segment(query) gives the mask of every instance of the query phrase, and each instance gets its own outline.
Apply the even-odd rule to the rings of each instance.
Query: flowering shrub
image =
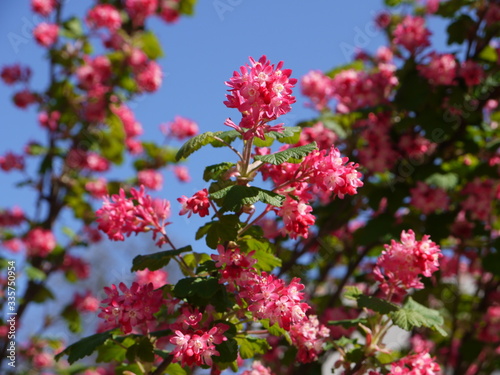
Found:
[[[500,195],[498,121],[499,80],[498,67],[499,5],[464,1],[405,2],[385,1],[395,11],[378,14],[375,22],[387,35],[388,44],[373,53],[358,50],[353,63],[325,72],[313,70],[299,80],[283,62],[272,62],[265,56],[251,58],[228,78],[225,106],[236,111],[239,119],[221,121],[228,127],[200,133],[196,122],[180,116],[160,127],[164,136],[186,142],[178,149],[140,140],[143,130],[128,101],[158,90],[163,81],[160,44],[146,22],[153,16],[171,23],[192,12],[193,0],[154,0],[98,1],[86,12],[85,20],[61,18],[64,2],[53,0],[32,0],[32,10],[47,19],[32,31],[37,42],[48,51],[53,76],[46,93],[30,90],[31,69],[20,65],[3,66],[0,76],[5,84],[14,88],[13,101],[21,109],[37,105],[39,128],[48,134],[48,144],[29,142],[22,153],[9,151],[0,156],[0,169],[7,173],[36,173],[19,185],[31,187],[38,197],[35,215],[14,206],[0,209],[0,241],[2,248],[23,257],[24,289],[16,311],[18,323],[31,303],[46,303],[53,295],[46,280],[59,273],[72,282],[89,278],[91,265],[78,256],[77,248],[100,242],[103,232],[112,241],[124,241],[133,234],[146,233],[156,242],[156,252],[136,255],[132,263],[133,281],[104,286],[104,298],[87,288],[75,292],[60,312],[72,332],[82,332],[81,315],[93,314],[101,319],[95,332],[84,332],[88,337],[67,344],[37,334],[20,348],[20,373],[30,374],[31,368],[53,374],[194,374],[204,369],[215,375],[230,371],[246,375],[320,373],[322,368],[340,374],[489,374],[498,369],[500,334],[500,271],[498,201]],[[172,239],[171,201],[151,195],[150,189],[162,192],[162,168],[169,167],[180,181],[190,181],[189,172],[177,163],[208,146],[228,148],[233,158],[205,168],[203,178],[208,184],[176,199],[182,208],[177,214],[204,220],[196,235],[206,249],[195,253],[191,246],[178,247]],[[426,19],[439,16],[449,21],[448,43],[464,48],[465,57],[454,51],[443,53],[433,49]],[[293,109],[298,81],[316,116],[295,126],[278,122]],[[133,160],[135,175],[126,181],[111,180],[107,171],[126,160]],[[65,209],[72,212],[80,228],[65,231],[70,241],[61,238],[58,227]],[[389,346],[391,335],[407,332],[400,348]],[[173,261],[183,276],[171,280],[165,269]],[[2,296],[8,295],[8,281],[1,277]],[[25,167],[34,160],[40,161],[37,170]],[[9,327],[4,318],[1,334],[7,336]],[[2,270],[9,266],[8,257],[2,256]],[[98,53],[89,52],[95,40]],[[45,329],[53,323],[47,316]]]

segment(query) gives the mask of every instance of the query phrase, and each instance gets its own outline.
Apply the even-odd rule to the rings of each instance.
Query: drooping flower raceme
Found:
[[[136,327],[141,326],[147,329],[146,325],[144,324],[155,319],[153,315],[159,310],[163,300],[161,290],[154,290],[152,283],[144,285],[140,285],[134,281],[129,289],[124,283],[120,283],[118,289],[114,284],[110,287],[105,287],[104,290],[108,297],[101,302],[104,306],[101,307],[101,311],[98,316],[105,320],[106,328],[114,328],[119,327],[126,334],[131,332]]]
[[[210,202],[208,196],[209,194],[207,189],[204,189],[194,194],[190,199],[185,196],[178,198],[178,201],[182,204],[182,208],[179,214],[181,215],[188,214],[188,218],[191,217],[192,213],[198,214],[202,217],[209,215]]]
[[[315,315],[309,315],[306,320],[290,327],[290,335],[292,342],[298,349],[297,358],[299,362],[304,363],[314,362],[318,359],[318,355],[323,351],[323,346],[330,334],[330,330],[325,326],[320,323]]]
[[[420,279],[420,275],[430,277],[439,267],[439,259],[443,256],[438,245],[430,240],[429,235],[424,235],[421,241],[415,240],[415,234],[411,229],[407,232],[403,231],[401,234],[401,243],[392,240],[390,245],[385,245],[385,249],[379,257],[374,270],[375,279],[380,282],[380,289],[387,294],[394,293],[397,295],[404,295],[407,289],[411,288],[422,289],[424,286]]]
[[[118,241],[124,241],[124,235],[129,236],[132,232],[138,233],[153,230],[153,240],[159,233],[161,237],[156,243],[160,247],[165,241],[165,226],[169,224],[166,220],[170,215],[170,202],[159,199],[155,199],[145,193],[144,186],[141,186],[140,190],[131,189],[130,193],[132,197],[127,197],[123,189],[117,194],[105,198],[102,207],[96,213],[99,229],[106,233],[111,240]]]
[[[431,33],[425,26],[425,19],[421,17],[407,15],[402,22],[397,25],[394,31],[394,37],[393,42],[398,45],[400,45],[407,49],[412,54],[430,45],[429,36],[430,38]]]

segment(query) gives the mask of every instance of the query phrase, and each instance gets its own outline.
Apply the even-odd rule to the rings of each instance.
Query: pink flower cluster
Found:
[[[467,86],[474,86],[479,84],[483,81],[485,76],[484,69],[477,63],[471,60],[468,60],[461,63],[460,71],[460,75],[464,80]]]
[[[283,218],[285,225],[284,231],[293,239],[300,235],[307,238],[309,225],[314,224],[314,216],[310,213],[313,209],[308,205],[314,195],[324,202],[328,202],[335,197],[344,198],[345,195],[353,195],[357,193],[357,188],[362,186],[361,173],[357,171],[358,165],[348,161],[348,157],[341,157],[339,150],[332,146],[328,149],[316,150],[306,156],[301,164],[285,163],[277,166],[267,165],[261,168],[264,179],[271,179],[277,187],[276,191],[283,194],[287,194],[284,204],[276,213]],[[257,151],[266,152],[265,148]]]
[[[453,85],[457,74],[458,65],[453,54],[442,54],[430,53],[430,62],[425,65],[419,65],[418,69],[421,75],[427,79],[431,85]]]
[[[24,213],[22,209],[18,207],[13,207],[12,209],[8,210],[0,210],[0,227],[4,227],[17,226],[21,224],[25,221],[25,217]]]
[[[328,107],[328,102],[333,98],[334,92],[333,88],[332,79],[324,74],[318,70],[311,71],[303,76],[301,80],[302,94],[308,97],[311,101],[315,109],[321,111]]]
[[[90,10],[87,14],[86,21],[88,25],[92,28],[106,28],[110,31],[114,31],[118,30],[121,26],[122,22],[121,17],[119,12],[113,5],[107,4],[98,4]]]
[[[137,176],[138,184],[143,185],[147,188],[154,190],[161,190],[163,183],[163,177],[161,173],[157,171],[152,169],[142,170],[138,172]]]
[[[38,117],[38,120],[41,126],[51,131],[55,131],[58,127],[61,114],[59,111],[53,111],[49,113],[45,112],[41,112]]]
[[[167,272],[161,269],[155,271],[151,271],[147,269],[136,272],[136,281],[141,285],[145,284],[152,283],[155,289],[159,288],[167,284],[168,274]]]
[[[462,208],[470,213],[472,219],[489,222],[492,210],[492,203],[500,198],[500,186],[490,179],[482,180],[478,177],[473,180],[473,181],[466,184],[461,193],[467,197],[461,204]]]
[[[230,87],[227,99],[224,103],[227,107],[237,109],[242,113],[242,118],[238,126],[229,119],[225,123],[241,132],[245,138],[256,136],[263,139],[267,131],[280,129],[280,127],[270,127],[265,124],[289,112],[296,98],[292,96],[292,89],[298,80],[290,78],[291,70],[287,69],[282,70],[283,62],[279,62],[275,68],[265,56],[263,56],[257,61],[250,57],[251,65],[246,64],[240,68],[240,72],[235,71],[232,78],[225,84]],[[245,131],[241,128],[249,130]]]
[[[181,314],[176,323],[171,325],[171,329],[175,330],[175,336],[171,337],[169,342],[176,346],[172,352],[174,362],[180,362],[182,366],[204,366],[202,365],[212,366],[213,362],[212,357],[221,355],[216,349],[216,345],[220,344],[228,339],[223,333],[230,328],[222,323],[218,323],[208,329],[208,322],[202,322],[202,314],[196,309],[183,308]]]
[[[141,124],[137,121],[133,112],[130,108],[123,104],[117,107],[112,107],[112,111],[119,117],[122,122],[125,135],[125,142],[128,150],[133,154],[137,154],[143,151],[142,144],[135,138],[143,133],[143,129]]]
[[[199,130],[198,125],[193,121],[189,119],[180,116],[176,116],[173,122],[168,123],[161,126],[162,132],[167,136],[176,137],[179,141],[184,139],[189,138],[197,134]]]
[[[31,0],[31,5],[32,11],[43,16],[47,16],[50,15],[55,8],[57,4],[56,0]]]
[[[422,352],[417,354],[407,356],[397,361],[392,363],[390,371],[387,375],[437,375],[441,373],[440,365],[432,358],[428,352]]]
[[[398,80],[394,73],[397,68],[391,64],[380,63],[378,67],[377,71],[371,73],[364,71],[359,71],[352,69],[343,70],[332,79],[333,91],[333,96],[338,100],[337,111],[341,113],[347,113],[365,107],[372,107],[387,102],[394,88],[398,84]]]
[[[50,47],[57,42],[58,37],[59,33],[59,27],[57,24],[53,24],[44,22],[38,25],[34,28],[33,33],[34,37],[38,44],[44,47]]]
[[[209,215],[210,201],[208,197],[209,194],[207,188],[197,192],[190,198],[183,196],[177,199],[182,205],[182,208],[178,215],[188,214],[188,218],[191,217],[192,213],[198,214],[202,217]]]
[[[24,241],[27,251],[28,256],[34,256],[45,257],[52,252],[55,248],[57,243],[54,234],[50,230],[46,229],[39,228],[35,228],[30,230],[24,239]]]
[[[105,287],[104,290],[108,297],[100,302],[105,306],[100,306],[101,312],[97,315],[104,320],[106,329],[119,328],[126,334],[130,333],[135,328],[141,326],[147,329],[146,323],[155,319],[154,314],[158,312],[163,302],[163,294],[161,290],[154,290],[153,284],[140,285],[134,281],[129,289],[124,283],[119,283],[119,291],[114,284],[110,287]]]
[[[165,226],[169,224],[166,221],[170,214],[170,204],[167,200],[155,199],[145,193],[144,186],[141,186],[140,190],[130,189],[131,197],[127,197],[123,189],[117,194],[105,198],[101,209],[96,212],[98,226],[100,230],[106,233],[111,240],[118,241],[124,241],[124,235],[129,236],[132,232],[138,233],[153,230],[153,240],[160,233],[160,238],[156,244],[160,246],[165,243]]]
[[[330,330],[325,326],[320,323],[315,315],[309,315],[306,320],[290,327],[290,335],[293,345],[298,348],[297,356],[297,360],[302,363],[307,363],[316,361],[318,358],[318,354],[322,352],[323,346],[330,334]]]
[[[251,259],[251,254],[243,255],[239,249],[226,249],[221,244],[217,248],[219,255],[211,255],[220,269],[222,277],[220,283],[227,282],[229,291],[238,291],[238,298],[246,300],[248,308],[256,319],[269,319],[270,325],[277,324],[286,330],[290,330],[291,325],[295,325],[307,319],[305,313],[310,308],[307,303],[302,302],[305,293],[301,292],[305,287],[298,278],[294,278],[288,285],[282,280],[273,275],[263,272],[260,276],[252,265],[256,262]]]
[[[324,126],[323,122],[318,122],[310,127],[303,128],[301,133],[299,142],[294,146],[300,146],[316,142],[317,146],[320,150],[324,149],[328,149],[339,139],[336,133],[330,129]]]
[[[21,155],[17,155],[11,152],[7,152],[4,156],[0,156],[0,167],[3,171],[8,172],[12,170],[24,170],[25,163],[24,162],[24,157]]]
[[[484,317],[483,322],[483,326],[479,332],[478,337],[481,341],[493,343],[497,343],[500,342],[500,306],[490,306],[487,311]]]
[[[68,153],[66,158],[66,162],[68,167],[76,169],[85,169],[97,172],[103,172],[107,171],[110,167],[110,162],[106,159],[100,155],[94,152],[90,152],[80,149],[71,149]]]
[[[89,181],[85,184],[85,190],[92,196],[99,199],[104,198],[108,193],[107,185],[107,181],[105,178],[101,177],[95,180]]]
[[[76,293],[74,296],[73,305],[78,311],[85,312],[96,312],[99,308],[99,301],[90,291],[86,291],[86,293],[82,294]]]
[[[411,199],[410,204],[412,205],[426,215],[433,213],[437,211],[443,211],[448,209],[449,201],[448,195],[444,189],[438,188],[433,188],[421,181],[418,181],[416,186],[410,190],[411,195]]]
[[[0,77],[6,85],[12,85],[19,82],[28,82],[31,76],[31,69],[28,67],[23,67],[18,64],[14,64],[16,65],[4,66],[0,72]]]
[[[439,259],[443,256],[438,245],[431,241],[428,235],[424,235],[421,241],[416,241],[414,232],[410,229],[408,232],[402,231],[401,236],[401,243],[392,240],[390,245],[385,245],[385,249],[379,257],[374,270],[375,279],[380,283],[380,289],[387,295],[402,296],[406,294],[406,290],[410,288],[422,289],[424,286],[420,279],[420,275],[430,277],[435,271],[439,269]]]
[[[132,21],[135,26],[142,26],[147,18],[155,13],[158,7],[158,0],[125,0],[125,7]]]
[[[252,368],[249,370],[244,371],[241,375],[274,375],[270,369],[262,365],[263,364],[259,361],[254,361],[252,364]]]
[[[407,15],[402,22],[397,25],[394,31],[393,36],[394,36],[393,41],[396,45],[400,45],[407,49],[410,53],[414,54],[419,50],[430,45],[429,36],[430,38],[431,33],[425,26],[425,19],[421,17]]]
[[[30,105],[35,103],[39,100],[36,94],[27,89],[24,89],[14,94],[13,99],[14,104],[18,107],[22,109],[26,108]]]
[[[437,146],[437,144],[431,141],[422,135],[418,134],[410,133],[412,134],[403,134],[400,138],[398,145],[399,148],[404,155],[418,160],[425,156],[433,153]]]

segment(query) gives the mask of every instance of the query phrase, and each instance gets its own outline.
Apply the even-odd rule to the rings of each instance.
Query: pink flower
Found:
[[[166,220],[170,214],[170,204],[167,200],[154,199],[145,193],[144,186],[141,186],[140,190],[130,189],[131,197],[126,197],[124,190],[120,189],[120,193],[104,198],[103,207],[96,212],[97,221],[99,229],[106,233],[111,240],[118,241],[124,241],[124,235],[129,236],[133,232],[137,233],[153,230],[153,240],[158,235],[161,235],[156,245],[161,246],[165,241],[165,226],[169,224]]]
[[[416,241],[414,232],[410,230],[407,232],[403,231],[401,234],[401,243],[392,240],[390,245],[385,245],[385,249],[379,257],[374,270],[375,279],[381,283],[380,289],[385,293],[396,293],[396,295],[404,295],[406,289],[412,288],[423,289],[419,274],[429,278],[439,267],[439,259],[443,256],[438,245],[431,241],[428,235],[424,235],[421,241]]]
[[[152,283],[153,284],[153,288],[157,289],[164,286],[167,282],[168,276],[167,272],[161,269],[155,271],[151,271],[148,269],[143,269],[145,270],[136,271],[136,281],[141,285]]]
[[[191,180],[191,178],[189,174],[188,168],[184,166],[174,166],[173,171],[178,180],[182,182],[190,182]]]
[[[324,126],[322,122],[317,122],[312,126],[303,128],[301,133],[299,142],[294,146],[300,146],[316,142],[319,149],[328,149],[338,140],[338,136],[335,132]]]
[[[461,193],[467,197],[461,204],[462,208],[470,213],[472,219],[484,221],[489,221],[491,216],[492,208],[491,202],[493,202],[499,198],[499,185],[491,179],[481,180],[478,176],[474,180],[466,184]]]
[[[494,343],[498,343],[500,340],[500,306],[489,306],[483,320],[483,326],[478,335],[479,340],[485,342]]]
[[[309,233],[309,227],[315,223],[315,216],[311,214],[313,209],[306,202],[298,201],[288,196],[287,196],[282,206],[277,213],[278,215],[282,217],[285,225],[284,229],[284,233],[289,235],[293,240],[300,236],[307,238]]]
[[[180,17],[179,8],[180,4],[180,0],[161,0],[160,6],[161,8],[160,13],[160,17],[165,21],[168,23],[172,23],[176,22],[179,18]]]
[[[385,29],[386,28],[390,25],[391,21],[391,14],[387,12],[380,12],[375,18],[375,22],[377,26],[381,29]]]
[[[73,274],[76,278],[80,280],[87,279],[90,275],[90,265],[82,259],[71,255],[66,252],[63,262],[61,266],[61,270],[68,273]]]
[[[251,370],[247,370],[242,373],[241,375],[274,375],[270,369],[262,365],[263,364],[259,361],[253,361]]]
[[[50,112],[50,114],[46,112],[41,112],[38,117],[38,120],[41,126],[51,131],[53,131],[57,130],[59,122],[61,115],[59,111],[54,111]]]
[[[297,359],[300,363],[307,363],[316,361],[319,355],[323,350],[323,346],[330,335],[330,330],[319,322],[315,315],[309,315],[307,319],[292,326],[290,330],[290,335],[293,345],[298,348]]]
[[[118,30],[121,26],[122,23],[120,14],[118,10],[113,6],[109,4],[98,4],[88,12],[86,19],[88,25],[92,28],[107,28],[111,32]]]
[[[178,215],[183,215],[188,213],[188,218],[191,217],[192,213],[198,214],[202,217],[209,215],[210,201],[208,197],[209,194],[207,188],[197,192],[190,198],[183,196],[177,199],[182,205],[182,208]]]
[[[88,57],[84,58],[84,64],[77,68],[76,75],[81,88],[88,91],[93,92],[97,98],[103,95],[96,95],[97,94],[96,90],[101,90],[104,83],[110,78],[112,73],[111,68],[111,63],[108,57],[104,56],[97,56],[92,59]]]
[[[193,121],[189,119],[180,116],[176,116],[173,122],[161,126],[162,132],[167,136],[171,136],[181,140],[191,137],[197,134],[199,130],[198,125]]]
[[[139,26],[143,25],[146,18],[151,15],[155,13],[158,7],[158,0],[125,0],[125,7],[131,18],[134,26]]]
[[[14,253],[18,253],[19,252],[24,248],[24,244],[23,241],[17,238],[13,238],[11,239],[2,241],[1,243],[3,247],[9,250]]]
[[[410,204],[421,211],[423,214],[427,215],[436,211],[440,211],[447,210],[449,203],[449,199],[448,195],[444,189],[438,188],[433,188],[421,181],[418,181],[416,187],[410,190],[411,194],[411,200]]]
[[[274,120],[290,111],[295,99],[292,95],[292,89],[298,80],[290,78],[291,73],[289,69],[282,70],[283,62],[279,62],[276,67],[268,61],[265,55],[257,61],[250,57],[251,65],[242,66],[239,72],[235,72],[226,85],[230,87],[227,99],[224,103],[228,108],[237,108],[243,116],[238,126],[229,119],[224,123],[236,129],[242,134],[247,133],[246,138],[255,136],[264,139],[266,132],[273,130],[279,131],[280,126],[272,127],[267,125],[268,122]]]
[[[138,172],[138,177],[137,175],[138,183],[139,185],[143,185],[148,188],[154,190],[161,190],[163,182],[163,176],[158,171],[154,170],[143,170]]]
[[[328,103],[333,97],[333,90],[332,79],[321,72],[322,71],[314,70],[316,71],[311,71],[304,76],[301,81],[302,90],[302,94],[308,97],[311,101],[314,106],[314,108],[320,111],[328,107]]]
[[[458,65],[456,61],[454,56],[450,54],[443,54],[439,55],[434,53],[430,55],[431,61],[426,65],[419,65],[418,69],[421,75],[427,79],[431,85],[450,85],[454,84],[454,81],[457,74],[457,69]]]
[[[99,301],[90,291],[86,291],[86,293],[82,295],[76,293],[74,297],[73,304],[78,311],[85,312],[96,312],[99,308]]]
[[[87,182],[85,186],[86,191],[95,198],[102,198],[108,194],[107,184],[107,180],[105,178],[101,177],[96,180]]]
[[[402,22],[397,25],[393,33],[394,37],[393,42],[406,48],[410,53],[414,54],[418,50],[430,45],[429,37],[431,33],[425,26],[425,19],[421,17],[407,15]]]
[[[22,209],[18,207],[14,207],[10,210],[0,210],[0,227],[2,227],[17,226],[21,224],[25,221],[25,217],[24,213]]]
[[[36,26],[33,32],[34,37],[38,44],[45,47],[49,47],[56,43],[57,39],[58,39],[59,27],[57,24],[52,24],[44,22]]]
[[[155,61],[149,61],[146,65],[144,69],[140,70],[136,75],[136,79],[138,87],[142,91],[150,92],[154,92],[158,90],[162,83],[163,75],[161,68]]]
[[[417,354],[407,356],[397,361],[392,363],[390,371],[387,375],[437,375],[441,373],[440,367],[429,354],[428,352],[422,352]]]
[[[432,154],[436,148],[437,145],[426,138],[420,135],[416,134],[403,134],[400,138],[398,146],[401,150],[403,154],[415,159],[420,159],[426,155]]]
[[[488,5],[485,17],[487,25],[490,26],[494,25],[498,22],[500,21],[500,7],[499,5],[495,3],[490,3],[492,4],[488,4]]]
[[[148,58],[147,56],[141,49],[137,48],[132,48],[129,55],[127,59],[128,65],[130,65],[133,70],[138,72],[146,67],[148,62]]]
[[[56,5],[56,0],[31,0],[31,7],[33,11],[34,12],[39,14],[43,16],[48,16],[55,9]]]
[[[28,256],[34,256],[45,257],[49,254],[55,249],[56,245],[56,240],[53,234],[50,230],[46,229],[39,228],[35,228],[30,230],[24,239],[24,242],[26,246]]]
[[[89,152],[86,157],[85,166],[87,169],[98,172],[104,172],[110,169],[110,162],[106,159],[97,153]]]
[[[119,291],[114,284],[109,288],[105,286],[104,290],[108,297],[100,302],[105,306],[100,306],[101,312],[97,315],[104,320],[107,328],[114,328],[118,327],[126,334],[130,333],[135,328],[141,326],[147,330],[147,323],[155,319],[154,315],[160,308],[163,302],[162,290],[153,290],[153,284],[140,285],[134,281],[129,289],[124,283],[119,283]]]
[[[17,169],[18,170],[24,170],[25,164],[23,155],[17,155],[11,152],[7,152],[4,156],[0,156],[0,169],[1,169],[6,172]]]
[[[13,99],[15,105],[20,108],[24,109],[28,107],[30,105],[37,102],[38,100],[36,95],[27,89],[24,89],[14,94]]]
[[[477,63],[471,60],[467,60],[461,64],[460,71],[460,75],[464,80],[467,86],[474,86],[479,84],[483,81],[484,77],[484,71],[482,67]]]
[[[27,82],[31,75],[31,69],[28,67],[23,67],[18,64],[7,66],[3,67],[0,73],[0,78],[8,85],[12,85],[18,82]]]

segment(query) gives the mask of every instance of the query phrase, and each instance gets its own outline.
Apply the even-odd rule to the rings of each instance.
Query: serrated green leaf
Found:
[[[200,263],[211,260],[211,256],[206,253],[201,253],[193,252],[183,256],[183,259],[185,263],[186,263],[188,267],[194,270]]]
[[[137,345],[137,356],[141,361],[142,362],[153,362],[154,360],[154,347],[148,337],[143,337],[139,342]]]
[[[198,277],[188,277],[190,278],[181,279],[175,286],[173,291],[174,295],[178,298],[185,298],[189,297],[194,296],[200,297],[205,299],[210,298],[217,292],[220,287],[220,285],[217,278],[211,277],[206,278]]]
[[[214,165],[208,166],[207,166],[204,171],[203,178],[207,182],[211,180],[219,180],[223,174],[224,174],[231,168],[236,165],[233,163],[225,162]]]
[[[239,346],[239,351],[241,358],[245,359],[252,358],[257,354],[264,354],[271,348],[269,344],[266,339],[262,339],[249,336],[244,338],[235,338]]]
[[[363,294],[362,292],[358,287],[354,286],[346,286],[344,289],[344,297],[348,299],[355,300],[361,295]]]
[[[269,155],[256,155],[254,160],[257,160],[275,165],[279,165],[284,163],[292,159],[301,159],[317,148],[316,142],[302,146],[286,149],[286,150]]]
[[[206,233],[206,242],[209,247],[215,250],[219,244],[225,241],[232,241],[237,239],[238,231],[242,225],[237,215],[224,215],[219,217],[219,220],[208,223],[199,230],[196,235],[197,239],[202,238]]]
[[[252,186],[233,185],[210,194],[210,197],[214,199],[223,199],[222,208],[225,211],[239,212],[243,205],[251,205],[259,201],[278,207],[282,205],[285,198],[284,196],[267,190]]]
[[[214,141],[214,132],[206,132],[196,136],[185,142],[183,146],[179,149],[176,155],[176,160],[178,161],[184,158],[186,158],[190,155],[204,146],[210,144],[210,142]]]
[[[422,326],[433,329],[440,333],[441,335],[446,336],[447,334],[442,327],[444,320],[438,311],[430,309],[418,303],[409,297],[401,309],[390,314],[392,321],[401,328],[409,331],[415,327],[420,327]]]
[[[279,337],[284,337],[291,346],[292,342],[290,336],[288,332],[282,328],[276,323],[273,325],[271,327],[268,319],[262,319],[264,320],[260,320],[260,322],[264,329],[266,329],[271,335]]]
[[[166,374],[171,375],[187,375],[187,372],[182,368],[180,364],[176,363],[171,363],[167,368],[165,371],[166,371]]]
[[[358,324],[362,324],[366,325],[368,321],[366,318],[356,318],[358,319],[338,320],[332,321],[328,321],[328,324],[333,325],[340,325],[346,328],[357,326]]]
[[[146,269],[147,267],[150,271],[154,271],[162,268],[166,266],[174,256],[178,255],[183,253],[192,251],[192,246],[187,246],[179,249],[159,252],[153,254],[145,255],[140,255],[136,256],[133,260],[133,265],[131,269],[132,272]]]
[[[221,354],[218,356],[212,356],[213,362],[232,362],[236,360],[238,355],[238,345],[235,339],[229,339],[216,346],[216,350]]]
[[[59,31],[60,35],[64,37],[72,39],[76,39],[82,37],[83,35],[83,27],[82,23],[80,19],[76,17],[73,17],[68,20],[64,22],[62,26],[63,26]]]
[[[55,360],[59,360],[62,356],[67,355],[68,357],[68,362],[71,364],[78,360],[90,355],[100,346],[107,340],[112,337],[111,331],[105,331],[107,332],[98,333],[82,339],[75,343],[69,346],[64,350],[60,353],[55,356]]]
[[[382,314],[388,314],[392,312],[398,311],[399,307],[396,305],[388,301],[375,297],[371,296],[367,296],[363,294],[364,295],[360,295],[356,298],[358,305],[358,307],[363,308],[367,308]]]
[[[122,362],[125,358],[127,348],[135,344],[135,339],[128,337],[120,343],[110,340],[106,341],[103,345],[99,346],[98,351],[96,362],[111,362],[113,361],[118,362]]]

